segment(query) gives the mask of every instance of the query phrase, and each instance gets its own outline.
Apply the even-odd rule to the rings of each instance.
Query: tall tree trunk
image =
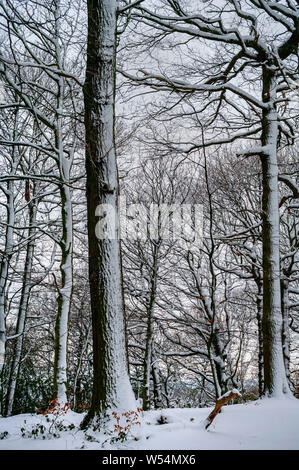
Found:
[[[210,362],[214,385],[216,398],[218,399],[222,394],[226,393],[228,384],[228,377],[226,371],[226,358],[224,354],[224,357],[222,351],[219,347],[218,341],[215,337],[215,331],[211,335],[212,343],[208,346],[209,356]]]
[[[23,344],[24,334],[29,300],[31,287],[31,281],[33,258],[35,242],[34,236],[36,230],[35,226],[37,207],[35,200],[29,202],[28,208],[29,210],[29,219],[28,240],[23,278],[23,282],[20,302],[19,307],[16,331],[17,338],[15,340],[15,344],[13,350],[13,359],[9,379],[6,398],[5,411],[5,416],[11,416],[13,407],[15,393],[18,377]]]
[[[116,0],[88,0],[88,28],[86,77],[84,87],[86,143],[86,183],[89,255],[89,273],[93,336],[93,362],[94,374],[92,404],[90,412],[82,424],[84,427],[95,416],[112,409],[136,409],[135,399],[128,376],[125,343],[124,309],[123,302],[120,254],[120,246],[118,234],[118,179],[114,135],[115,70],[116,44]],[[115,216],[116,223],[108,226],[106,232],[96,234],[97,215],[104,215],[105,208],[109,216]]]
[[[216,359],[214,359],[215,367],[217,375],[218,381],[221,391],[221,395],[228,391],[228,383],[227,366],[226,361],[227,363],[227,354],[224,347],[222,339],[220,337],[221,333],[218,326],[214,327],[213,340],[213,346],[215,354]]]
[[[261,281],[256,281],[258,287],[257,300],[257,313],[258,335],[258,380],[259,396],[262,396],[264,389],[264,365],[263,342],[262,320],[263,316],[263,306],[262,285]]]
[[[268,105],[263,109],[262,124],[262,142],[263,150],[261,156],[263,187],[262,207],[263,213],[263,226],[262,230],[263,244],[263,341],[264,363],[264,395],[278,397],[289,392],[283,359],[282,342],[282,327],[280,277],[279,225],[278,178],[277,150],[278,130],[278,120],[275,102],[276,96],[276,76],[270,64],[263,67],[263,102]]]
[[[57,286],[58,290],[58,308],[55,326],[54,366],[54,398],[56,398],[60,405],[64,405],[67,401],[67,356],[68,334],[68,328],[73,285],[73,268],[72,264],[73,244],[73,239],[72,207],[70,189],[66,184],[62,184],[60,188],[62,211],[63,234],[60,242],[61,252],[60,272],[61,274],[61,286]]]
[[[80,375],[82,366],[83,358],[89,343],[91,327],[90,326],[86,332],[85,330],[85,336],[84,338],[81,330],[80,335],[80,336],[78,348],[80,352],[80,354],[76,368],[76,372],[75,376],[73,389],[74,393],[73,404],[73,409],[76,409],[78,399],[80,402],[81,398],[81,384]]]
[[[0,271],[0,393],[2,390],[2,373],[5,360],[6,344],[6,311],[5,307],[6,303],[6,293],[10,259],[11,259],[13,252],[13,238],[15,218],[14,197],[14,180],[9,180],[6,189],[4,190],[6,198],[6,210],[7,214],[6,223],[7,223],[5,237],[5,245],[1,260]],[[14,176],[17,164],[14,154],[13,157],[13,163],[10,174]]]
[[[153,345],[153,317],[155,301],[157,284],[158,258],[159,244],[155,242],[153,250],[153,267],[151,276],[150,285],[149,300],[147,308],[147,325],[146,340],[144,362],[144,369],[142,389],[143,410],[150,410],[150,382],[153,357],[152,359]]]
[[[289,385],[290,383],[290,371],[289,367],[290,363],[290,343],[289,320],[289,282],[287,278],[281,280],[281,297],[282,319],[282,340],[283,356],[286,374]]]
[[[60,273],[61,281],[61,285],[57,286],[58,292],[58,296],[57,300],[58,306],[55,327],[54,366],[54,383],[53,398],[57,399],[60,405],[64,405],[67,401],[67,357],[68,339],[69,319],[71,306],[73,287],[73,223],[72,204],[70,187],[71,175],[71,170],[73,159],[73,148],[67,157],[64,147],[63,136],[64,101],[65,97],[64,84],[64,78],[60,76],[56,80],[57,86],[56,103],[55,144],[57,155],[57,163],[60,174],[61,220],[62,218],[62,236],[59,244],[61,249]],[[55,34],[54,38],[55,50],[55,56],[58,70],[64,70],[63,56],[60,45],[61,31],[60,23],[61,19],[60,0],[56,0],[54,14],[55,18]]]
[[[162,407],[163,403],[162,402],[162,387],[160,377],[159,367],[158,366],[154,351],[152,351],[152,375],[153,379],[154,395],[154,405],[155,409],[163,408]]]
[[[1,258],[0,271],[0,394],[2,390],[2,373],[5,360],[6,342],[6,314],[5,310],[6,296],[6,290],[9,266],[10,260],[13,253],[13,239],[15,218],[14,197],[14,179],[8,180],[6,188],[1,190],[5,193],[6,199],[6,221],[7,225],[6,227],[4,251]],[[19,159],[15,149],[12,149],[10,175],[14,177],[19,161]],[[14,114],[14,124],[12,132],[12,139],[16,139],[17,133],[18,107],[16,107]],[[0,399],[0,409],[2,403]]]

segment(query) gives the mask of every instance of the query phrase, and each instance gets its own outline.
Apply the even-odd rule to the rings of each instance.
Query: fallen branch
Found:
[[[239,398],[242,396],[240,392],[236,389],[232,389],[234,390],[229,391],[220,397],[216,402],[215,406],[213,410],[203,423],[206,430],[209,427],[217,415],[220,411],[222,407],[223,406],[228,402],[234,398]]]

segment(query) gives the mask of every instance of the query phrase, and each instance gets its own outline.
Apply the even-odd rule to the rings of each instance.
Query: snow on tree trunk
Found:
[[[142,396],[143,410],[150,410],[150,381],[152,361],[152,345],[153,341],[152,332],[152,326],[148,315],[148,321],[146,341],[146,347],[144,361],[144,372],[143,377]]]
[[[54,398],[58,401],[60,405],[64,405],[67,401],[67,361],[68,329],[73,287],[73,223],[72,206],[70,186],[70,176],[73,157],[73,150],[67,155],[64,149],[63,136],[64,85],[64,81],[63,77],[59,76],[57,83],[55,142],[56,151],[58,156],[57,161],[60,174],[61,220],[62,218],[62,236],[59,244],[61,249],[61,260],[60,264],[61,286],[56,286],[58,290],[58,308],[55,326],[54,367]],[[61,31],[60,24],[61,19],[60,2],[55,2],[55,56],[59,70],[64,70],[63,57],[60,44]]]
[[[288,279],[281,279],[281,297],[282,319],[282,341],[283,355],[285,367],[286,374],[289,384],[290,382],[290,371],[289,367],[290,363],[290,343],[289,320],[289,283]]]
[[[6,189],[4,190],[6,197],[7,224],[6,229],[4,250],[2,256],[0,270],[0,373],[1,375],[5,359],[6,341],[6,327],[5,318],[6,314],[5,310],[6,298],[6,288],[9,268],[9,264],[13,251],[13,237],[15,217],[14,202],[14,181],[9,179]],[[11,175],[14,175],[17,164],[16,160],[13,155],[13,162],[11,171]]]
[[[278,177],[277,151],[278,129],[278,120],[275,102],[276,96],[276,76],[271,64],[263,66],[263,102],[268,104],[263,110],[262,123],[262,148],[261,159],[263,179],[263,195],[262,199],[263,219],[263,227],[262,231],[263,241],[263,341],[264,363],[264,392],[266,396],[278,397],[289,392],[283,359],[282,342],[282,327],[280,277],[279,225]]]
[[[108,204],[118,221],[117,203],[118,199],[118,179],[114,135],[115,56],[116,50],[116,2],[108,0],[88,0],[88,34],[86,80],[84,86],[86,145],[86,187],[88,218],[89,272],[93,333],[93,359],[94,375],[92,405],[90,412],[84,423],[86,425],[91,418],[108,410],[115,409],[129,410],[136,409],[136,403],[129,379],[126,359],[124,313],[120,253],[120,245],[118,237],[118,223],[112,224],[109,236],[100,238],[96,236],[97,212],[98,205]]]
[[[216,390],[221,389],[221,395],[227,392],[228,388],[228,377],[226,372],[226,368],[227,354],[223,343],[220,337],[221,332],[218,326],[214,326],[214,330],[212,334],[212,343],[214,351],[215,356],[213,360],[215,365],[215,368],[217,376],[217,381],[220,387],[216,387]],[[218,399],[218,394],[217,397]]]
[[[13,351],[13,359],[10,374],[6,399],[6,403],[5,416],[11,416],[13,407],[15,393],[19,371],[23,342],[28,305],[31,287],[31,276],[35,243],[34,236],[36,229],[35,227],[37,207],[35,201],[30,201],[28,206],[29,212],[29,219],[28,240],[23,278],[23,282],[17,322],[16,333],[17,337]]]
[[[73,234],[72,211],[71,197],[69,188],[64,183],[60,189],[62,208],[63,234],[60,244],[61,250],[61,261],[60,265],[61,279],[61,286],[58,286],[59,293],[58,296],[58,309],[55,326],[54,375],[54,398],[57,398],[59,404],[64,405],[67,401],[67,355],[68,333],[68,327],[71,303],[73,284],[72,251],[73,240],[72,239]]]
[[[262,282],[257,282],[258,289],[257,298],[257,313],[258,335],[258,378],[259,396],[262,396],[264,388],[264,367],[263,344],[263,336],[262,327],[263,309]]]
[[[149,301],[147,307],[147,325],[146,340],[144,362],[143,389],[142,387],[143,410],[150,410],[150,380],[152,367],[153,337],[153,318],[155,299],[156,296],[157,280],[158,260],[159,244],[155,242],[153,252],[153,265],[151,279],[150,284]]]
[[[154,403],[155,409],[162,408],[163,403],[162,400],[162,393],[160,375],[159,368],[157,362],[157,360],[155,356],[154,351],[152,351],[152,372],[154,391]]]

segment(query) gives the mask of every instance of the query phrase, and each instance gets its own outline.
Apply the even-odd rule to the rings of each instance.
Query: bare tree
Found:
[[[11,2],[1,2],[0,6],[4,21],[2,27],[8,35],[10,43],[9,51],[1,50],[2,64],[1,75],[6,84],[20,100],[21,106],[27,110],[34,120],[37,133],[30,141],[24,135],[18,140],[2,141],[4,145],[29,147],[40,151],[46,159],[51,158],[55,163],[55,176],[48,168],[48,174],[39,176],[55,183],[60,193],[61,207],[62,235],[57,237],[53,234],[47,233],[61,248],[60,281],[55,280],[58,295],[57,300],[58,305],[55,330],[54,371],[54,396],[61,403],[67,402],[67,348],[68,326],[72,293],[73,223],[71,188],[72,181],[71,173],[76,145],[76,134],[74,130],[74,120],[69,118],[70,111],[66,109],[66,102],[73,110],[73,117],[76,117],[76,110],[73,106],[75,93],[72,85],[79,80],[67,70],[69,65],[67,54],[68,48],[72,49],[70,41],[73,31],[70,20],[63,21],[68,27],[70,35],[66,37],[61,25],[68,5],[57,0],[53,0],[48,4],[37,4],[38,8],[31,8],[30,4],[16,5]],[[23,29],[18,28],[19,23],[24,24],[24,16],[28,21]],[[35,81],[30,80],[32,71],[36,71]]]
[[[203,43],[215,48],[214,77],[207,76],[211,65],[208,61],[195,76],[194,81],[177,78],[173,71],[171,75],[161,68],[161,74],[145,70],[138,77],[123,71],[124,76],[133,79],[137,84],[150,86],[153,90],[176,93],[179,98],[165,107],[173,112],[175,106],[180,106],[185,96],[189,99],[183,103],[191,103],[187,110],[183,110],[180,117],[193,115],[196,120],[200,112],[209,109],[214,113],[206,118],[206,137],[203,143],[201,135],[191,136],[183,144],[175,141],[164,143],[170,147],[188,154],[203,147],[254,137],[256,144],[238,151],[239,155],[248,157],[258,155],[261,161],[263,197],[262,195],[263,279],[263,342],[264,364],[264,394],[271,396],[278,396],[289,393],[283,359],[281,336],[282,327],[280,281],[278,172],[277,150],[281,141],[293,142],[295,134],[292,122],[294,115],[288,94],[296,87],[297,71],[296,53],[299,41],[298,30],[298,4],[294,0],[281,3],[261,0],[251,0],[245,11],[238,0],[227,2],[208,2],[201,12],[182,1],[166,0],[161,3],[165,9],[151,9],[142,4],[135,16],[141,23],[156,29],[155,41],[161,40],[173,33],[175,40],[181,36],[187,45],[189,41]],[[222,126],[228,132],[225,137],[209,137],[207,129],[211,124]],[[263,29],[264,20],[279,27],[281,32],[267,36]],[[229,133],[229,121],[226,112],[231,112],[235,117],[235,130]],[[208,97],[201,107],[196,105],[197,95]],[[255,79],[261,86],[252,90],[250,84]],[[290,183],[296,189],[296,184],[293,179]],[[232,29],[231,20],[236,26]],[[188,70],[188,62],[184,68]],[[240,106],[234,98],[240,101]]]

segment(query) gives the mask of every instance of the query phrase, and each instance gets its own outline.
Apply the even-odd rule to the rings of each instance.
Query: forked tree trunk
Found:
[[[88,218],[89,268],[93,337],[93,365],[94,371],[92,407],[81,426],[86,426],[95,415],[99,415],[111,409],[121,409],[125,410],[136,409],[135,398],[129,381],[126,358],[124,316],[120,255],[120,245],[118,235],[118,224],[113,222],[118,220],[118,179],[114,135],[115,56],[116,52],[116,0],[88,0],[88,28],[86,77],[84,87],[86,143],[86,187]],[[113,220],[106,229],[103,222],[102,232],[96,230],[98,215],[104,215],[105,211]]]

